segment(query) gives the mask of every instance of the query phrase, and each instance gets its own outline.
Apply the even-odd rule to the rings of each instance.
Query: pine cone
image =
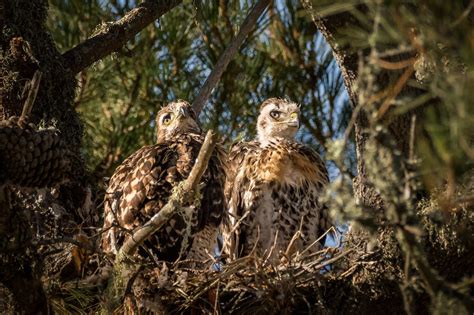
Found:
[[[0,185],[8,183],[25,187],[49,187],[63,180],[70,170],[70,156],[66,147],[60,137],[58,130],[54,129],[48,129],[38,130],[34,124],[18,124],[18,117],[13,116],[6,120],[0,121]]]

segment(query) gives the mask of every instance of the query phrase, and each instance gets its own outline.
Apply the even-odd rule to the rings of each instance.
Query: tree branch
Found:
[[[238,34],[234,37],[229,45],[220,57],[217,63],[205,82],[198,95],[192,105],[198,116],[210,96],[212,91],[215,87],[222,75],[247,36],[253,29],[258,19],[262,14],[271,1],[269,0],[260,0],[252,9],[246,18],[243,22]]]
[[[182,205],[193,200],[195,196],[196,190],[203,174],[207,167],[210,158],[217,142],[216,134],[211,129],[207,133],[195,163],[187,179],[176,186],[166,205],[145,224],[134,232],[133,236],[126,240],[120,249],[116,257],[114,266],[106,293],[107,310],[111,312],[120,304],[130,280],[135,272],[133,269],[138,266],[127,264],[127,258],[135,252],[139,245],[143,243],[146,239],[161,228],[171,217],[177,211],[182,208]]]
[[[353,104],[357,104],[357,97],[354,87],[358,72],[358,57],[356,53],[351,53],[347,43],[343,43],[339,32],[349,27],[359,26],[359,22],[352,16],[350,12],[345,11],[327,16],[323,17],[319,15],[313,7],[313,0],[301,0],[302,4],[310,14],[313,21],[316,26],[331,47],[335,58],[338,64],[343,77],[346,88],[350,98]],[[360,5],[357,7],[362,10]]]
[[[193,197],[197,186],[207,166],[217,141],[216,134],[210,129],[207,134],[195,163],[187,179],[176,187],[167,204],[144,225],[136,231],[134,233],[122,246],[117,257],[119,259],[125,255],[129,255],[133,254],[139,245],[150,236],[161,228],[177,210],[181,208],[183,203],[189,202]]]
[[[122,18],[116,22],[108,23],[96,34],[76,46],[63,54],[65,65],[74,74],[78,73],[95,62],[118,50],[129,40],[151,23],[175,7],[183,1],[181,0],[163,0],[159,1],[153,0],[144,0],[134,9],[129,12]]]

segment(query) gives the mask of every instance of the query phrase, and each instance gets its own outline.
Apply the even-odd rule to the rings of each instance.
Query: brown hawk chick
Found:
[[[204,139],[196,120],[196,116],[190,104],[184,101],[177,101],[170,104],[159,111],[156,118],[157,132],[157,144],[143,147],[126,159],[116,170],[111,178],[106,192],[102,247],[105,253],[116,254],[126,239],[131,236],[136,228],[142,226],[167,203],[174,187],[189,176]],[[199,207],[192,204],[184,205],[189,211],[174,214],[166,225],[146,240],[139,250],[139,254],[144,257],[154,256],[158,260],[174,261],[181,258],[206,260],[213,251],[219,226],[223,217],[224,209],[224,187],[225,175],[224,170],[225,154],[221,148],[217,146],[201,179],[201,199]]]
[[[231,149],[228,157],[229,169],[226,184],[226,196],[231,224],[225,228],[223,252],[233,259],[250,254],[255,250],[257,255],[271,258],[274,262],[276,258],[281,258],[280,251],[289,255],[297,251],[301,251],[313,244],[307,251],[313,252],[321,247],[316,241],[331,226],[326,209],[318,199],[328,181],[328,173],[324,162],[312,149],[294,140],[299,126],[300,110],[296,103],[276,98],[271,98],[262,103],[257,123],[257,137],[254,141],[236,143]],[[298,230],[300,237],[294,237]]]

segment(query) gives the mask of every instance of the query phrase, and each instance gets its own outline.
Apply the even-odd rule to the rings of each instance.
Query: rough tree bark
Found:
[[[352,275],[348,283],[336,282],[333,289],[331,282],[326,283],[330,294],[339,295],[345,291],[344,297],[332,301],[338,303],[337,312],[388,313],[403,313],[411,311],[415,313],[427,313],[434,296],[432,289],[448,294],[458,294],[450,292],[447,283],[451,281],[460,281],[463,277],[472,273],[473,250],[468,250],[462,255],[452,254],[447,250],[437,247],[436,242],[424,240],[421,246],[420,238],[404,231],[404,227],[383,228],[381,223],[377,235],[370,237],[372,241],[376,239],[379,249],[375,259],[371,259],[374,264],[361,269]],[[357,159],[357,174],[353,187],[355,195],[365,209],[375,217],[384,212],[396,211],[384,205],[383,199],[370,182],[367,157],[369,146],[368,130],[372,127],[368,112],[364,108],[365,104],[359,104],[360,97],[357,93],[360,63],[372,57],[370,49],[355,50],[347,40],[345,30],[358,28],[362,25],[352,13],[346,11],[323,17],[318,16],[312,5],[317,1],[303,0],[303,4],[311,13],[312,19],[331,47],[344,79],[345,85],[355,111],[354,130]],[[405,168],[411,156],[410,147],[416,146],[416,140],[413,121],[420,125],[423,121],[423,108],[437,103],[433,98],[432,103],[400,115],[392,115],[388,102],[382,102],[378,112],[382,118],[377,122],[383,122],[395,144],[394,149],[400,151],[400,163],[398,169],[402,178],[407,178]],[[401,65],[394,70],[381,65],[381,70],[375,78],[380,91],[387,91],[386,97],[390,100],[403,98],[414,99],[423,92],[405,83],[411,78],[414,79],[413,63],[416,56],[416,51],[404,51],[379,61],[381,63]],[[403,282],[412,271],[406,266],[410,266],[410,261],[426,284],[424,289],[408,297]],[[349,236],[351,245],[369,241],[363,233],[353,231]],[[363,5],[356,5],[360,15],[366,13],[368,8]],[[416,258],[403,256],[407,253],[424,253]],[[468,309],[473,307],[471,298],[464,301]],[[411,212],[417,206],[411,204]],[[406,248],[415,245],[419,248]],[[332,290],[340,288],[339,293]],[[402,179],[398,185],[403,185]],[[388,169],[381,171],[392,172]],[[370,296],[377,292],[376,296]]]
[[[63,55],[65,65],[71,73],[75,74],[88,67],[97,61],[120,49],[139,32],[158,18],[182,2],[182,0],[153,1],[145,0],[119,20],[108,24],[97,33],[82,43],[66,52]]]
[[[32,78],[35,71],[40,70],[43,76],[31,118],[33,122],[56,126],[74,156],[80,157],[81,140],[83,127],[72,105],[76,85],[74,74],[117,49],[148,24],[177,5],[181,1],[143,1],[140,7],[84,43],[62,55],[57,50],[44,25],[47,15],[47,0],[8,0],[0,2],[0,24],[2,31],[0,38],[0,119],[20,114],[22,109],[24,84]],[[40,197],[22,192],[12,192],[0,186],[0,280],[11,292],[16,300],[18,311],[26,313],[48,313],[48,308],[40,279],[43,271],[42,257],[36,253],[37,246],[32,246],[36,231],[32,228],[38,216],[43,216],[34,206]],[[387,311],[387,305],[394,306],[393,312],[404,310],[398,283],[393,279],[384,289],[388,290],[374,302],[365,292],[371,292],[371,288],[364,288],[362,293],[350,286],[357,281],[364,282],[363,277],[353,276],[352,282],[336,283],[332,287],[330,280],[326,285],[328,295],[339,297],[338,310],[377,312]],[[314,21],[331,46],[343,74],[346,86],[353,104],[357,106],[358,98],[354,88],[358,75],[358,56],[350,52],[347,46],[340,44],[338,29],[357,25],[357,21],[347,12]],[[80,219],[74,212],[83,206],[87,194],[84,179],[85,172],[82,160],[78,157],[73,163],[73,183],[60,189],[59,197],[54,197],[56,203],[66,211],[67,226],[75,228]],[[358,158],[358,178],[354,186],[357,194],[362,203],[373,209],[381,209],[383,205],[378,195],[365,182],[367,172],[364,159]],[[409,142],[410,113],[390,121],[389,128],[397,141],[399,149],[407,158]],[[367,140],[364,132],[370,123],[362,110],[355,123],[355,132],[358,156],[362,157],[366,150]],[[468,270],[468,266],[462,264],[467,260],[453,264],[448,261],[445,271],[449,272],[453,266],[460,270]],[[391,82],[390,75],[381,73],[380,82],[387,85]],[[393,268],[385,255],[381,266]],[[417,91],[406,88],[399,93],[417,93]],[[371,273],[376,274],[382,269],[375,269]],[[13,210],[12,200],[18,203]],[[376,281],[365,285],[378,285]],[[399,262],[398,257],[393,257],[394,262]],[[369,265],[364,271],[371,272]],[[96,52],[92,47],[101,47]],[[350,297],[340,292],[353,294]]]
[[[71,159],[71,172],[68,183],[42,193],[27,191],[21,188],[0,187],[0,278],[4,286],[10,290],[15,301],[16,312],[25,313],[48,313],[48,306],[40,279],[45,270],[44,261],[49,259],[41,253],[41,244],[49,242],[53,238],[63,237],[72,239],[78,232],[81,224],[90,225],[88,215],[97,216],[97,213],[77,213],[83,210],[90,197],[90,191],[87,186],[85,169],[81,154],[83,126],[72,105],[76,86],[75,74],[102,58],[119,49],[145,27],[182,2],[178,0],[144,1],[118,21],[107,24],[107,27],[94,36],[62,55],[57,49],[45,25],[48,13],[48,0],[1,0],[0,6],[0,120],[7,119],[13,116],[20,116],[26,95],[22,91],[38,69],[43,75],[29,122],[49,127],[54,126],[60,133],[62,140],[66,143]],[[59,263],[62,275],[69,273],[70,260],[63,263],[56,257],[48,260],[53,264]]]
[[[341,13],[330,15],[323,18],[317,15],[313,8],[311,0],[303,0],[304,5],[312,12],[312,18],[317,27],[331,47],[335,58],[341,71],[348,94],[354,109],[359,106],[363,107],[363,104],[359,104],[359,100],[356,89],[359,69],[359,61],[362,59],[368,60],[370,52],[368,48],[358,52],[346,41],[346,36],[344,30],[360,27],[360,23],[357,19],[351,12],[345,11]],[[356,196],[367,206],[371,208],[380,210],[382,206],[382,202],[372,188],[367,186],[365,181],[366,175],[364,156],[366,140],[365,131],[370,125],[366,113],[362,107],[355,117],[354,127],[357,158],[357,175],[355,179],[354,187]],[[411,118],[414,112],[410,112],[406,114],[390,117],[389,128],[397,142],[399,148],[403,153],[404,158],[408,158],[409,148],[409,135]],[[388,88],[401,73],[400,71],[387,70],[380,73],[377,82],[381,87],[380,89]],[[419,91],[405,84],[396,97],[406,96],[410,95],[415,96],[419,94]],[[390,62],[395,62],[407,59],[407,54],[399,54],[391,57]],[[357,9],[364,13],[368,9],[363,5],[358,5]]]

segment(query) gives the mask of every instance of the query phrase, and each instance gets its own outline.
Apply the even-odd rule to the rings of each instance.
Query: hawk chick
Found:
[[[330,226],[327,210],[319,201],[319,197],[328,181],[328,173],[324,162],[312,149],[294,140],[299,126],[300,110],[296,103],[277,98],[271,98],[262,103],[257,123],[257,137],[255,141],[238,143],[231,148],[229,155],[229,173],[226,183],[226,194],[231,224],[224,232],[224,252],[234,258],[250,254],[254,249],[258,255],[270,256],[272,260],[280,257],[280,252],[290,255],[296,251],[301,251],[316,241]],[[320,247],[314,244],[308,251],[314,251]],[[300,237],[296,237],[291,241],[297,230],[301,233]]]
[[[184,101],[177,101],[170,104],[159,111],[156,118],[157,132],[157,143],[140,149],[125,160],[116,170],[110,180],[105,199],[104,230],[102,247],[105,253],[116,254],[126,239],[131,236],[135,229],[143,225],[166,204],[175,186],[188,177],[204,140],[194,112],[190,104]],[[191,214],[177,213],[158,231],[147,239],[138,251],[141,256],[153,256],[160,260],[173,261],[182,258],[204,260],[210,257],[207,252],[212,253],[219,225],[223,216],[224,208],[224,195],[223,188],[225,175],[223,163],[225,156],[221,148],[216,147],[201,181],[201,201],[199,207],[192,204],[185,205]]]

